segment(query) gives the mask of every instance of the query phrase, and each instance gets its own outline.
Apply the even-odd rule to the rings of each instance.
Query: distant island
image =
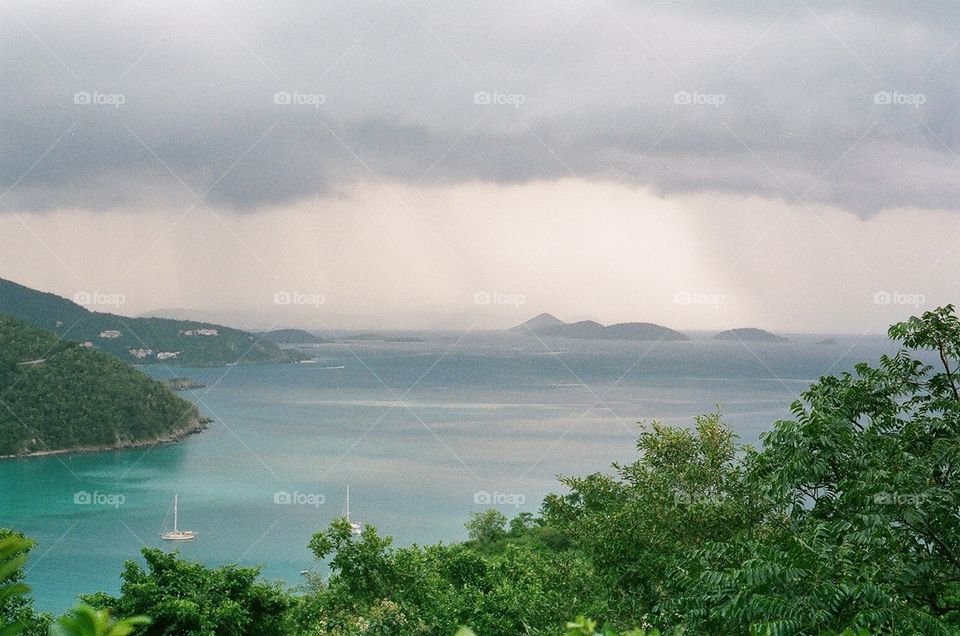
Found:
[[[315,335],[307,331],[299,329],[280,329],[271,331],[262,332],[258,335],[276,344],[310,344],[331,343],[332,341]]]
[[[653,323],[639,322],[619,323],[605,326],[597,322],[588,320],[571,323],[567,323],[548,313],[543,313],[511,329],[508,331],[528,335],[585,339],[626,340],[687,341],[689,337],[678,331]]]
[[[715,335],[714,338],[720,340],[729,340],[745,342],[788,342],[787,338],[777,335],[765,330],[757,328],[738,328],[723,331]]]
[[[205,388],[205,385],[197,383],[190,378],[184,377],[177,377],[166,380],[166,384],[172,389],[176,391],[193,390],[203,388]]]
[[[0,277],[0,312],[52,332],[65,339],[79,342],[86,348],[108,353],[124,361],[137,364],[163,364],[171,366],[217,366],[240,363],[292,362],[302,357],[295,351],[281,349],[274,341],[248,332],[210,323],[159,318],[134,318],[108,313],[93,312],[77,303],[50,293],[40,292]]]
[[[5,408],[0,409],[0,456],[6,457],[131,448],[175,441],[205,428],[207,421],[193,404],[175,395],[165,383],[155,380],[108,354],[87,349],[78,343],[60,339],[57,335],[7,316],[0,315],[0,390]]]
[[[410,336],[387,336],[375,333],[362,333],[360,334],[343,336],[339,339],[346,342],[357,341],[373,341],[391,343],[418,342],[424,342],[421,338]]]

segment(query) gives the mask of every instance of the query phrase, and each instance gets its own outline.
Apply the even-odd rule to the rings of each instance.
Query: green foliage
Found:
[[[893,326],[889,334],[905,346],[894,356],[884,356],[877,367],[859,363],[853,373],[821,378],[791,407],[796,420],[777,422],[773,430],[762,437],[765,449],[752,460],[748,485],[774,503],[770,511],[744,540],[709,544],[695,555],[702,566],[685,571],[685,591],[672,606],[691,623],[714,631],[749,625],[758,633],[836,633],[848,628],[883,633],[954,634],[960,624],[960,472],[960,425],[954,376],[960,349],[960,326],[950,306]],[[918,349],[935,351],[940,365],[930,365],[916,357]]]
[[[156,549],[143,548],[142,553],[147,563],[147,571],[134,561],[127,562],[122,573],[121,595],[116,599],[102,593],[85,597],[83,601],[98,609],[104,609],[121,616],[144,615],[151,617],[152,623],[136,632],[145,636],[216,636],[230,634],[238,636],[288,633],[284,626],[286,613],[291,599],[279,586],[258,581],[259,569],[234,566],[212,568],[179,559],[176,554],[168,554]]]
[[[634,629],[622,632],[617,632],[608,628],[598,631],[596,622],[591,619],[582,616],[578,616],[577,619],[566,624],[566,636],[661,636],[661,632],[657,629],[649,630],[642,630]]]
[[[507,520],[504,514],[492,508],[481,512],[474,513],[465,525],[470,540],[485,545],[494,543],[504,538],[507,534],[505,528]],[[515,529],[519,535],[522,531],[523,521],[519,521]]]
[[[22,582],[23,578],[22,568],[34,543],[21,535],[0,530],[0,636],[11,636],[21,633],[29,623],[32,615],[27,596],[31,588]]]
[[[521,512],[509,521],[509,535],[512,537],[520,537],[522,536],[535,527],[536,519],[532,513],[525,512]]]
[[[325,531],[314,536],[309,546],[319,559],[329,558],[331,575],[326,587],[302,598],[295,612],[297,624],[303,632],[321,634],[453,634],[459,625],[467,625],[483,636],[525,633],[553,633],[584,604],[593,608],[591,594],[598,592],[587,587],[589,565],[579,556],[547,550],[525,536],[509,538],[503,530],[503,519],[499,523],[503,540],[496,546],[474,543],[394,548],[389,537],[382,537],[369,525],[359,537],[352,534],[345,520],[337,520]]]
[[[177,396],[165,385],[146,376],[111,356],[85,349],[74,343],[60,340],[54,335],[0,314],[0,456],[61,449],[118,447],[168,438],[198,427],[199,414],[195,406]]]
[[[49,636],[127,636],[135,631],[140,625],[149,625],[151,621],[148,617],[138,616],[120,620],[115,620],[111,618],[107,610],[96,610],[88,606],[80,605],[72,610],[68,615],[62,617],[54,624],[50,626]]]
[[[739,447],[732,432],[721,424],[719,413],[697,418],[694,430],[671,428],[655,422],[645,428],[637,444],[642,457],[631,465],[615,466],[616,475],[595,474],[584,478],[561,478],[571,491],[567,496],[549,495],[543,505],[544,524],[559,529],[589,555],[595,565],[603,587],[616,591],[613,612],[607,617],[624,626],[635,623],[679,592],[676,572],[697,567],[696,550],[709,543],[733,541],[757,525],[766,510],[766,503],[748,486],[743,462],[754,454],[752,450]]]
[[[359,602],[371,603],[387,595],[388,591],[403,581],[405,573],[401,571],[390,549],[392,538],[379,536],[375,527],[365,526],[361,539],[356,540],[349,523],[345,518],[334,521],[326,532],[314,534],[308,546],[318,559],[322,559],[332,553],[333,557],[329,564],[332,570],[341,574],[338,581],[349,596]]]
[[[64,332],[65,337],[92,341],[97,348],[126,362],[135,362],[139,364],[161,364],[191,367],[216,366],[233,363],[289,362],[300,358],[295,351],[281,349],[268,338],[224,326],[198,322],[158,318],[132,318],[110,314],[92,313],[69,332]],[[155,354],[143,359],[135,359],[130,355],[129,349],[150,348]],[[217,336],[186,335],[181,332],[206,328],[217,329]],[[158,362],[155,353],[160,351],[180,352],[177,358]],[[99,334],[105,330],[119,330],[122,335],[115,339],[100,339]]]

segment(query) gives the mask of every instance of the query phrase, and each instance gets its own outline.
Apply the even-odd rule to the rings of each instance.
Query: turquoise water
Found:
[[[560,489],[554,476],[606,470],[612,461],[633,459],[638,420],[655,419],[687,425],[693,416],[721,406],[727,421],[749,442],[787,412],[789,402],[821,374],[849,369],[855,361],[874,360],[890,347],[883,338],[836,337],[836,345],[815,345],[813,337],[795,336],[790,343],[742,345],[701,339],[677,344],[544,340],[499,334],[429,333],[422,343],[356,343],[314,346],[317,364],[245,366],[209,369],[143,368],[156,377],[188,376],[208,387],[183,393],[215,420],[208,430],[175,445],[132,451],[0,461],[0,526],[11,526],[39,540],[27,569],[38,608],[59,612],[73,604],[76,594],[117,590],[123,561],[138,558],[141,545],[171,548],[159,539],[174,493],[179,493],[181,526],[199,532],[198,540],[177,546],[184,556],[208,563],[264,564],[264,576],[297,585],[302,570],[315,567],[306,545],[311,535],[342,514],[346,487],[351,486],[351,518],[374,525],[401,544],[462,540],[464,522],[488,497],[507,513],[536,510],[543,494]],[[77,492],[91,493],[92,504],[74,503]],[[274,503],[278,493],[289,493],[292,503]]]

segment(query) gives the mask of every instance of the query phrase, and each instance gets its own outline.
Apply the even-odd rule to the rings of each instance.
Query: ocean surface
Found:
[[[184,557],[210,564],[263,564],[263,576],[297,586],[303,570],[318,567],[306,547],[311,535],[342,514],[349,485],[351,520],[372,524],[400,544],[463,540],[469,514],[495,504],[509,516],[520,511],[536,511],[544,494],[562,490],[555,477],[608,470],[611,462],[634,460],[638,421],[657,420],[687,427],[696,415],[720,408],[726,422],[751,444],[779,418],[788,417],[788,405],[820,375],[850,370],[856,361],[873,361],[893,348],[884,337],[835,336],[831,343],[816,344],[823,336],[794,335],[787,344],[717,342],[704,335],[689,342],[615,342],[544,339],[499,333],[418,333],[424,342],[353,342],[310,346],[315,363],[190,369],[149,366],[142,370],[158,378],[186,376],[207,387],[182,393],[215,420],[208,429],[177,444],[130,451],[0,461],[0,526],[14,527],[39,541],[26,568],[38,608],[61,613],[82,593],[118,592],[123,561],[139,559],[142,545],[179,550]],[[191,543],[165,544],[158,533],[170,524],[173,494],[179,493],[180,527],[197,531],[200,537]]]

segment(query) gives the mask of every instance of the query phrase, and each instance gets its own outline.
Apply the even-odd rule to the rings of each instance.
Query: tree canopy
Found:
[[[17,320],[0,315],[0,456],[53,450],[121,447],[176,437],[201,426],[199,413],[195,406],[175,395],[170,388],[111,356],[90,350]]]

